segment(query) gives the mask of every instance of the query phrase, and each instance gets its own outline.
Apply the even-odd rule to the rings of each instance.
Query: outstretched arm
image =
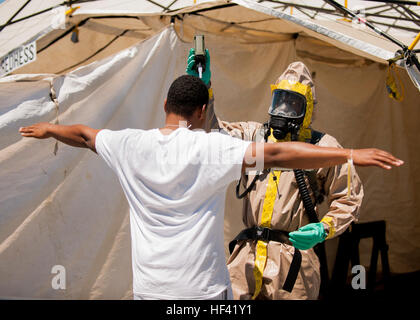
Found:
[[[23,137],[32,137],[40,139],[44,139],[52,137],[64,143],[74,147],[87,148],[91,149],[92,151],[96,152],[95,143],[96,135],[100,130],[90,128],[84,125],[57,125],[45,122],[41,122],[27,127],[23,127],[19,129],[19,131]]]
[[[351,156],[354,164],[360,166],[377,166],[389,170],[393,166],[399,166],[403,164],[403,161],[399,160],[389,153],[378,149],[356,149],[352,151],[348,149],[315,146],[307,143],[297,142],[269,143],[251,143],[245,154],[243,165],[243,169],[248,168],[253,168],[260,170],[263,168],[255,168],[255,164],[262,166],[263,165],[264,169],[273,167],[284,168],[314,169],[319,168],[332,167],[346,162]]]

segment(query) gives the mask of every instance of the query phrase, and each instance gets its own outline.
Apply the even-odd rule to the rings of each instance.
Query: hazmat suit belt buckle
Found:
[[[256,240],[269,241],[270,239],[270,233],[271,229],[269,228],[258,226],[256,228]]]

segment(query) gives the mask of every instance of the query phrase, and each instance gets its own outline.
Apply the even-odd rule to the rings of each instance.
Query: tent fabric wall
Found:
[[[17,131],[19,127],[40,121],[56,121],[56,113],[61,124],[81,123],[98,128],[122,129],[126,127],[148,129],[164,124],[163,102],[170,83],[185,70],[186,57],[190,44],[181,40],[173,28],[167,28],[135,46],[62,76],[41,76],[15,75],[0,80],[0,220],[0,297],[54,298],[59,299],[131,299],[131,265],[128,206],[116,178],[99,157],[90,151],[71,148],[60,143],[54,156],[54,140],[21,139]],[[386,68],[380,64],[356,58],[336,48],[328,47],[323,51],[318,49],[319,43],[307,38],[258,44],[243,43],[234,37],[206,34],[206,43],[211,52],[213,85],[216,111],[220,118],[230,121],[265,121],[270,100],[270,86],[292,60],[303,60],[314,73],[318,100],[313,127],[333,135],[346,147],[379,147],[391,151],[406,161],[406,165],[389,172],[374,168],[358,169],[365,187],[365,197],[361,213],[361,221],[385,219],[388,223],[390,265],[393,272],[408,272],[420,269],[418,197],[420,163],[416,139],[418,122],[416,115],[418,93],[413,87],[405,74],[400,73],[406,90],[404,103],[397,103],[387,97],[385,86]],[[241,201],[235,200],[232,186],[227,193],[225,220],[225,245],[241,228]],[[50,271],[55,264],[66,267],[66,290],[54,290],[51,285],[54,275]],[[52,84],[58,100],[58,111],[50,96]],[[369,250],[368,245],[362,244],[362,263]],[[316,49],[318,55],[298,56],[300,52],[312,53]]]
[[[30,97],[23,95],[14,108],[1,115],[2,130],[12,143],[1,150],[0,207],[0,296],[7,297],[51,298],[120,298],[130,296],[131,278],[131,264],[128,221],[128,207],[117,179],[96,155],[85,150],[71,148],[60,143],[57,154],[53,155],[54,145],[53,140],[39,141],[31,139],[17,140],[17,128],[33,122],[55,120],[55,111],[49,100],[49,91],[45,87],[45,80],[33,83],[39,88]],[[163,95],[176,75],[182,72],[181,46],[174,33],[168,29],[149,40],[109,58],[53,80],[59,103],[59,123],[82,123],[93,127],[119,129],[126,127],[148,128],[160,126],[163,121]],[[51,285],[52,277],[51,270],[54,265],[61,265],[66,268],[67,284],[66,290],[54,290]],[[15,95],[28,84],[22,79],[0,84],[1,95]],[[45,100],[40,101],[39,96],[46,96]],[[0,109],[7,107],[2,104]]]

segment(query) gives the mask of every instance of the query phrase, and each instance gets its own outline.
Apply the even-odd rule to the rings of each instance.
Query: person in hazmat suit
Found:
[[[246,227],[229,245],[231,254],[227,262],[232,284],[234,299],[318,299],[322,282],[324,295],[328,276],[326,264],[324,241],[342,234],[353,221],[357,221],[363,195],[362,183],[350,161],[340,166],[319,169],[312,171],[272,169],[243,175],[236,188],[237,198],[243,198],[243,221]],[[329,147],[341,147],[335,138],[329,135],[313,130],[311,124],[316,98],[314,83],[308,68],[301,62],[292,62],[271,87],[272,101],[268,111],[269,121],[265,124],[250,121],[244,122],[228,122],[218,119],[214,112],[214,104],[210,103],[207,112],[207,130],[219,128],[234,137],[260,142],[265,141],[276,143],[287,141],[299,141]],[[212,103],[214,100],[210,84],[210,57],[207,50],[206,70],[202,78],[209,88]],[[186,70],[188,74],[198,76],[194,68],[194,49],[190,49]],[[322,216],[318,207],[324,201],[328,202],[328,212]]]

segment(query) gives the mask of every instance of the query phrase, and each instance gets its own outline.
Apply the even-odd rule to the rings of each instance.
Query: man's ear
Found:
[[[206,115],[206,110],[207,106],[205,103],[202,107],[200,117],[200,119],[204,119],[204,118]]]
[[[165,99],[164,102],[164,112],[167,113],[167,99]]]

